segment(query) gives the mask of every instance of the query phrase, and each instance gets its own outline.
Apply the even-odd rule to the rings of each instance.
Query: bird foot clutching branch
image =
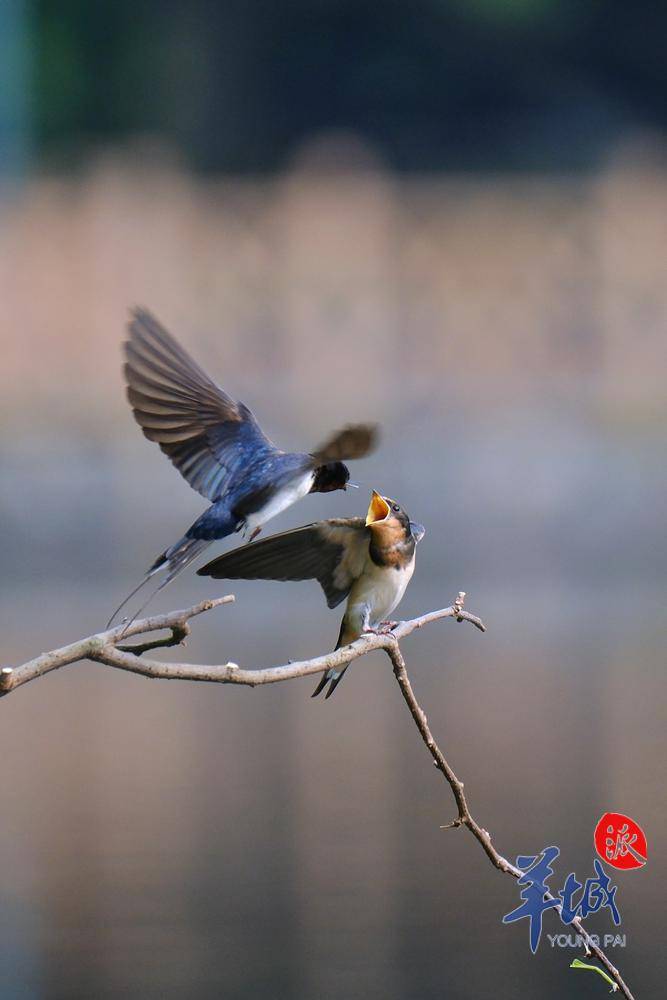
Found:
[[[365,628],[363,634],[368,635],[387,635],[392,633],[395,628],[400,624],[396,621],[381,621],[378,625],[373,627],[369,626]]]
[[[20,686],[63,666],[86,659],[153,678],[174,679],[240,684],[252,687],[302,677],[350,662],[375,649],[389,650],[398,646],[398,642],[425,624],[449,617],[469,621],[483,631],[484,626],[480,619],[462,610],[463,595],[459,594],[457,601],[450,607],[431,612],[418,618],[401,622],[382,622],[376,633],[367,633],[348,646],[311,660],[289,662],[281,666],[258,669],[242,669],[236,662],[213,665],[162,662],[143,655],[155,649],[184,645],[191,631],[191,619],[210,610],[235,601],[232,595],[205,601],[186,609],[124,623],[40,656],[17,667],[5,667],[0,670],[0,696],[6,695]],[[132,637],[166,631],[170,634],[134,643],[126,642]]]

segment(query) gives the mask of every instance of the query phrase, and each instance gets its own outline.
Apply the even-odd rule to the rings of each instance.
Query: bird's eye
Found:
[[[397,504],[393,504],[393,509],[395,512],[399,512],[400,510],[400,506]]]

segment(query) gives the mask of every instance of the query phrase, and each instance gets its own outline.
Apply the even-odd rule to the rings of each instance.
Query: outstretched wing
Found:
[[[278,534],[233,550],[214,560],[198,570],[198,574],[219,579],[260,579],[286,581],[318,580],[325,594],[328,606],[333,609],[346,598],[354,581],[361,573],[368,555],[369,536],[363,518],[326,520]]]
[[[129,338],[124,347],[127,361],[124,370],[128,385],[127,394],[136,419],[148,439],[156,442],[192,487],[211,501],[219,499],[225,492],[233,475],[261,450],[276,451],[275,447],[263,433],[250,410],[243,404],[235,401],[216,385],[150,313],[143,309],[134,309],[128,326]]]
[[[328,440],[317,448],[312,454],[317,465],[324,464],[331,462],[351,460],[363,457],[376,448],[378,437],[377,426],[372,424],[359,424],[357,425],[349,425],[337,432]]]

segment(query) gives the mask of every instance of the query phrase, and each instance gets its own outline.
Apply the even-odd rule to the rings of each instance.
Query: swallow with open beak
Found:
[[[156,442],[189,484],[212,503],[179,540],[156,559],[141,582],[114,612],[111,621],[148,579],[163,570],[167,575],[154,594],[174,578],[210,543],[243,529],[253,539],[268,521],[308,494],[347,488],[350,473],[343,461],[364,457],[373,449],[378,434],[374,425],[350,425],[337,432],[311,453],[286,452],[277,448],[265,435],[248,406],[234,400],[211,379],[148,311],[136,308],[128,325],[129,337],[125,344],[127,393],[135,418],[147,439]]]
[[[282,533],[228,552],[198,570],[198,574],[219,579],[262,579],[284,581],[317,580],[322,587],[329,607],[334,608],[347,598],[346,610],[342,620],[336,649],[349,644],[363,634],[392,626],[386,620],[399,603],[414,572],[416,546],[426,532],[423,526],[411,520],[398,503],[373,491],[366,518],[330,519]],[[346,664],[325,671],[313,695],[317,695],[329,684],[326,699],[332,694],[347,668]]]

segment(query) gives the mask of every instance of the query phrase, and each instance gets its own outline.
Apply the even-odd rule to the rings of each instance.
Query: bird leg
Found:
[[[253,541],[259,534],[261,532],[262,528],[261,526],[257,526],[252,532],[249,539],[249,543]]]
[[[379,634],[378,629],[370,625],[370,612],[368,607],[365,607],[362,621],[361,626],[361,634]]]
[[[364,619],[362,626],[362,632],[377,635],[389,633],[400,623],[396,621],[386,620],[379,622],[377,626],[371,626],[367,615]]]

